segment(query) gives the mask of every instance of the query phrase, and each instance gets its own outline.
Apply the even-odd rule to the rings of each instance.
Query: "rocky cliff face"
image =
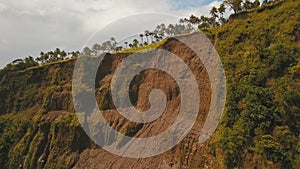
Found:
[[[87,149],[81,154],[78,162],[74,168],[146,168],[205,168],[219,165],[216,160],[212,160],[214,155],[207,143],[203,145],[199,145],[199,135],[208,112],[210,104],[210,98],[211,88],[206,70],[199,58],[191,49],[175,39],[171,38],[163,45],[159,48],[169,51],[184,60],[189,66],[193,72],[197,81],[199,87],[201,104],[199,110],[199,115],[194,126],[191,131],[181,143],[167,152],[158,156],[144,159],[134,159],[121,157],[111,154],[100,148],[95,149],[91,148]],[[131,98],[133,103],[138,110],[145,111],[150,107],[149,102],[149,94],[154,89],[160,89],[167,95],[167,106],[162,116],[154,122],[143,124],[134,123],[130,122],[118,114],[111,101],[111,94],[108,88],[115,70],[118,65],[128,54],[118,55],[106,55],[102,64],[107,66],[101,66],[99,71],[101,75],[98,91],[100,96],[98,100],[103,111],[103,115],[113,128],[125,134],[141,138],[154,136],[170,127],[176,119],[180,108],[181,96],[178,86],[173,78],[169,75],[162,71],[156,70],[152,70],[144,71],[137,75],[131,85]],[[187,35],[185,38],[198,44],[200,41],[197,34]],[[164,62],[163,56],[161,58],[160,62]],[[101,94],[105,96],[105,98],[101,98]],[[161,54],[159,51],[157,55]]]
[[[1,84],[5,85],[8,95],[11,100],[2,99],[3,103],[1,109],[2,119],[1,124],[6,125],[11,122],[17,125],[17,135],[6,136],[12,141],[4,149],[2,161],[6,168],[101,168],[143,168],[147,166],[151,168],[196,168],[211,167],[213,154],[207,144],[201,146],[198,142],[199,134],[209,109],[211,88],[206,70],[198,57],[192,50],[175,39],[171,38],[159,48],[168,51],[183,59],[193,71],[199,87],[201,103],[198,118],[192,130],[182,142],[167,152],[158,156],[144,159],[137,159],[123,158],[112,154],[100,148],[92,142],[82,129],[76,118],[72,101],[71,89],[72,73],[76,59],[42,66],[23,71],[6,74],[2,79]],[[118,66],[129,54],[106,54],[98,71],[96,82],[96,96],[99,107],[102,111],[103,115],[112,127],[124,134],[143,138],[156,135],[170,127],[175,120],[180,109],[181,95],[178,85],[170,75],[162,71],[152,69],[144,71],[137,75],[131,85],[131,100],[138,110],[145,111],[150,107],[149,100],[149,94],[154,89],[161,89],[167,97],[167,106],[162,116],[155,121],[148,124],[139,124],[128,121],[117,112],[112,101],[110,87],[112,76]],[[186,37],[197,42],[193,34]]]
[[[112,154],[97,146],[84,132],[76,116],[72,99],[72,79],[73,71],[76,60],[72,59],[30,68],[22,71],[10,71],[0,74],[0,158],[1,168],[153,168],[299,168],[300,164],[300,104],[300,48],[299,44],[300,6],[300,1],[290,0],[281,0],[274,3],[265,5],[260,8],[242,12],[231,17],[230,22],[220,27],[210,29],[205,32],[212,41],[220,56],[226,72],[227,88],[227,101],[225,110],[218,129],[211,138],[201,145],[198,142],[200,131],[207,116],[211,102],[211,85],[208,79],[208,73],[193,51],[172,37],[159,47],[180,57],[189,66],[196,78],[200,93],[201,102],[196,123],[188,135],[174,148],[158,156],[142,159],[123,158]],[[105,54],[101,66],[98,70],[95,86],[95,94],[98,105],[107,122],[115,129],[126,135],[143,138],[155,135],[171,126],[178,114],[181,102],[181,94],[178,85],[173,77],[162,71],[152,69],[142,72],[135,76],[130,88],[130,98],[135,108],[142,111],[150,108],[149,95],[153,89],[160,89],[166,94],[167,104],[164,114],[157,120],[146,124],[133,123],[122,117],[116,110],[111,95],[110,86],[113,75],[119,64],[131,53],[119,53],[117,54]],[[192,37],[196,34],[181,36],[195,44],[202,43]],[[110,143],[111,137],[107,135],[106,142]]]

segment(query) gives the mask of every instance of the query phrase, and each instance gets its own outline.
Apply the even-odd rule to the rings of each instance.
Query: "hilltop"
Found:
[[[0,162],[3,168],[117,168],[121,166],[128,168],[142,168],[146,165],[152,168],[236,168],[300,168],[300,11],[300,1],[294,0],[283,0],[257,8],[237,13],[231,16],[228,22],[220,26],[206,29],[204,33],[210,38],[219,54],[225,69],[227,84],[227,97],[226,108],[218,128],[212,138],[203,145],[199,145],[198,141],[199,131],[203,124],[203,120],[208,111],[209,102],[203,102],[199,108],[205,113],[198,117],[197,122],[193,129],[185,139],[173,149],[159,156],[142,160],[121,158],[111,154],[98,147],[85,134],[75,116],[71,92],[71,84],[73,69],[77,58],[39,65],[21,70],[5,70],[0,73]],[[134,50],[129,50],[113,54],[105,54],[103,63],[103,67],[99,68],[97,83],[97,101],[111,125],[126,134],[140,136],[146,136],[164,130],[174,119],[174,114],[180,105],[180,95],[173,79],[164,73],[151,70],[140,74],[135,80],[137,85],[133,87],[133,99],[139,108],[144,109],[148,107],[148,97],[150,89],[144,86],[151,86],[161,88],[165,91],[170,105],[164,118],[165,122],[141,126],[125,121],[116,114],[111,98],[109,87],[112,75],[119,63]],[[153,47],[169,50],[187,61],[194,53],[172,38],[168,38]],[[203,100],[209,100],[210,85],[201,83],[199,87],[202,93]],[[207,79],[207,73],[199,61],[188,66],[198,66],[200,73],[195,76],[200,79]],[[197,33],[180,36],[191,37]]]

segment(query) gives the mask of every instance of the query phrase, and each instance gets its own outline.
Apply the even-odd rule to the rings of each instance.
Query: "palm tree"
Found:
[[[108,52],[114,50],[114,47],[111,41],[107,41],[102,43],[103,50]]]
[[[133,47],[137,48],[139,43],[137,39],[134,39],[132,45]]]
[[[145,34],[147,41],[148,44],[149,42],[149,41],[148,37],[150,32],[147,30],[146,30],[144,34]]]
[[[186,31],[189,33],[194,31],[195,30],[191,23],[188,23],[186,26]],[[199,18],[198,26],[200,23],[201,23]]]
[[[215,7],[213,7],[210,11],[210,15],[215,18],[218,17],[217,12],[218,14],[218,9]]]
[[[114,51],[115,49],[115,52],[121,51],[123,48],[122,46],[118,46],[116,47],[115,47]]]
[[[102,46],[101,45],[96,43],[96,44],[93,45],[92,49],[93,53],[97,54],[100,53],[100,52],[102,48]]]
[[[253,3],[253,8],[256,8],[260,6],[260,1],[259,0],[255,0]]]
[[[151,43],[155,42],[153,40],[153,38],[155,34],[154,32],[149,32],[149,35],[151,39]]]
[[[113,36],[112,38],[111,36],[110,41],[110,45],[111,43],[110,50],[114,50],[118,43]]]
[[[219,22],[220,20],[221,24],[223,24],[227,21],[226,20],[224,17],[224,13],[226,12],[226,8],[223,2],[218,9],[219,15]]]
[[[218,11],[220,15],[220,17],[223,17],[226,10],[226,8],[223,2],[218,9]]]
[[[156,33],[154,36],[156,42],[159,42],[161,40],[160,37],[160,35],[159,37]]]
[[[32,56],[29,56],[24,59],[24,63],[26,67],[37,66],[38,64],[33,58]]]
[[[211,22],[213,27],[217,25],[216,20],[218,17],[218,13],[217,15],[218,11],[216,7],[214,7],[210,10],[210,14],[212,17],[211,18]]]
[[[93,52],[92,51],[90,48],[86,47],[83,49],[83,54],[85,55],[89,55]]]
[[[42,63],[44,62],[43,58],[44,52],[40,52],[40,57],[37,57],[36,60],[37,62]]]
[[[173,24],[169,24],[167,28],[166,29],[166,33],[171,36],[175,34],[175,26]]]
[[[200,18],[201,22],[201,23],[198,27],[199,29],[204,30],[210,27],[210,22],[209,18],[202,15]]]
[[[141,43],[143,44],[143,38],[144,36],[145,35],[141,34],[139,35],[141,39]]]
[[[62,50],[59,55],[60,55],[60,59],[64,60],[67,56],[67,53],[63,50]]]
[[[79,51],[73,52],[75,51],[67,53],[72,56],[71,57],[71,58],[75,58],[81,53]]]
[[[197,17],[193,15],[192,14],[188,20],[188,22],[190,22],[192,24],[199,24],[201,20]]]
[[[234,12],[235,13],[239,12],[239,10],[240,12],[242,8],[241,7],[241,2],[242,4],[243,0],[225,0],[224,3],[225,4],[229,6]]]
[[[130,42],[129,47],[132,48],[133,48],[133,46]]]

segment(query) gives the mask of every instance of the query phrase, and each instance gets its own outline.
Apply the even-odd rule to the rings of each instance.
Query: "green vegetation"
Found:
[[[13,148],[14,144],[20,140],[21,140],[24,132],[25,134],[27,128],[28,128],[30,123],[29,120],[20,119],[10,120],[4,120],[0,119],[0,129],[1,133],[0,142],[0,162],[3,166],[1,167],[6,168],[8,168],[7,163],[8,159],[9,161],[9,157],[8,155],[11,149]]]
[[[300,168],[300,12],[300,1],[295,0],[265,1],[260,7],[258,1],[229,0],[219,7],[214,7],[211,11],[211,17],[202,16],[198,17],[193,15],[187,19],[182,19],[180,25],[160,25],[153,31],[147,31],[139,35],[140,42],[136,39],[131,43],[125,42],[126,47],[121,48],[113,38],[101,45],[95,44],[92,49],[87,48],[82,52],[88,54],[106,52],[126,53],[146,51],[160,46],[168,41],[166,37],[181,33],[187,33],[191,30],[189,25],[195,25],[206,33],[213,42],[221,58],[226,72],[227,82],[227,100],[225,112],[217,132],[210,144],[211,150],[214,157],[221,156],[226,168],[243,168],[246,157],[256,159],[258,168]],[[71,90],[72,67],[79,52],[68,53],[57,49],[53,52],[42,53],[36,60],[29,56],[23,60],[18,59],[0,71],[0,134],[0,162],[3,168],[17,168],[21,165],[25,168],[38,168],[44,166],[48,168],[71,168],[75,163],[80,152],[92,145],[85,135],[75,117],[72,103]],[[118,127],[124,134],[133,135],[143,126],[137,126],[131,123],[124,123],[112,119],[111,123],[113,127]],[[109,84],[105,83],[100,89],[106,96],[97,98],[101,109],[107,109],[111,106],[109,102]],[[233,9],[235,13],[228,20],[223,17],[226,6]],[[43,154],[42,158],[38,159]]]
[[[82,53],[85,55],[97,55],[102,53],[111,52],[122,52],[120,53],[134,52],[144,50],[152,49],[157,47],[164,42],[165,42],[167,38],[175,35],[182,34],[190,33],[194,31],[195,31],[195,29],[192,25],[192,24],[185,20],[181,19],[178,24],[171,24],[167,25],[163,24],[157,25],[157,26],[154,31],[145,30],[145,32],[140,34],[133,39],[132,42],[125,41],[124,44],[121,44],[114,39],[116,38],[111,37],[110,40],[106,41],[101,44],[94,44],[92,48],[86,47],[84,48]],[[138,38],[139,36],[140,40],[139,42]]]
[[[299,131],[300,109],[299,76],[295,75],[298,70],[300,51],[296,44],[299,35],[300,15],[300,1],[287,0],[274,3],[277,7],[272,10],[268,10],[264,12],[259,8],[251,12],[243,13],[233,16],[229,19],[231,23],[215,28],[207,30],[211,35],[225,67],[227,80],[228,94],[226,110],[220,127],[218,132],[221,137],[219,139],[219,145],[224,154],[224,162],[228,168],[242,167],[247,154],[259,154],[261,166],[281,166],[281,168],[299,168],[299,152],[295,151],[299,141]],[[279,132],[279,129],[284,129],[284,133]]]
[[[141,52],[145,52],[151,50],[151,49],[155,49],[160,46],[166,42],[167,42],[168,38],[165,38],[164,40],[150,44],[151,45],[140,46],[136,48],[133,48],[125,49],[117,53],[126,53]]]

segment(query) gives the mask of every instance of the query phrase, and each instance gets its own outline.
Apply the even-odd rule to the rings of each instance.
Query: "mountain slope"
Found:
[[[199,116],[196,124],[193,129],[185,139],[173,149],[159,156],[142,160],[123,158],[113,155],[96,146],[86,135],[80,126],[74,113],[71,91],[71,80],[75,59],[40,66],[21,71],[10,71],[0,74],[0,162],[3,168],[116,168],[124,167],[129,168],[165,168],[169,167],[182,168],[300,168],[300,30],[300,2],[295,0],[286,0],[231,16],[228,23],[220,27],[210,29],[205,32],[213,41],[225,68],[227,80],[227,102],[225,111],[217,131],[212,138],[203,145],[198,145],[198,135],[208,111],[210,84],[199,84],[202,100],[206,100],[200,107],[203,114]],[[180,105],[180,96],[178,88],[171,77],[162,72],[151,70],[141,74],[134,80],[138,85],[133,88],[133,97],[138,108],[145,109],[149,106],[148,99],[149,92],[152,88],[147,87],[161,88],[166,94],[170,105],[163,117],[165,121],[142,126],[136,129],[136,125],[126,121],[116,114],[110,97],[109,84],[114,71],[123,58],[127,57],[129,53],[106,54],[97,81],[97,100],[107,119],[116,128],[124,133],[142,136],[151,135],[164,130],[173,122],[177,110]],[[175,40],[170,38],[159,47],[171,51],[187,61],[195,54]],[[207,80],[207,74],[200,62],[196,62],[191,64],[199,68],[197,78]],[[192,38],[193,34],[183,36]]]
[[[245,161],[252,161],[256,166],[291,168],[299,168],[299,132],[300,128],[299,121],[300,117],[299,100],[299,59],[300,1],[286,0],[288,1],[280,1],[274,5],[263,7],[231,17],[229,23],[217,29],[212,30],[211,34],[213,35],[217,50],[222,57],[222,60],[225,67],[228,87],[228,93],[227,106],[223,120],[223,124],[219,131],[218,144],[223,151],[224,162],[230,168],[237,166],[245,167]]]

